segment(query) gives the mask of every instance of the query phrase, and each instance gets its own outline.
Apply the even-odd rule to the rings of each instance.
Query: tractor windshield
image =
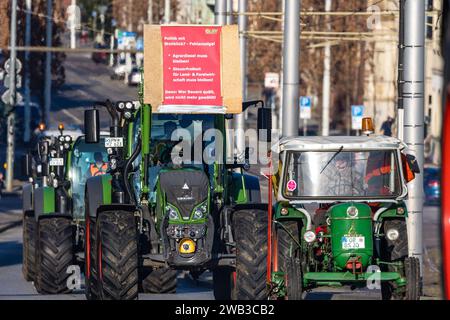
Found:
[[[151,143],[151,153],[152,163],[149,169],[149,185],[151,192],[154,190],[160,170],[164,168],[194,167],[208,173],[211,179],[213,179],[214,165],[218,157],[222,156],[221,152],[216,153],[216,144],[222,139],[217,136],[217,116],[208,114],[152,114]]]
[[[395,198],[401,195],[402,187],[396,153],[390,150],[364,151],[347,151],[340,149],[335,151],[325,152],[298,152],[288,151],[286,164],[284,172],[284,182],[283,193],[286,198],[312,198],[346,199],[353,198],[366,199]]]
[[[215,115],[175,114],[155,114],[152,119],[151,146],[154,156],[155,162],[164,165],[170,166],[182,159],[184,165],[200,166],[204,163],[205,157],[214,156],[204,152],[206,150],[214,150],[215,137],[211,137],[210,130],[215,128]]]
[[[93,144],[89,144],[85,143],[84,137],[80,137],[75,143],[70,158],[70,165],[69,178],[71,182],[73,198],[73,210],[75,218],[82,218],[84,215],[84,199],[85,185],[86,181],[89,177],[101,175],[106,173],[108,169],[108,163],[107,165],[108,158],[106,150],[104,146],[104,137],[101,137],[99,143]]]

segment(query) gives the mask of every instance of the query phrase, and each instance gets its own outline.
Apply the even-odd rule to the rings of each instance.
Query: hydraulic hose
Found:
[[[138,156],[141,150],[142,145],[141,136],[140,134],[138,137],[138,142],[135,149],[130,157],[126,162],[125,164],[123,177],[124,181],[125,190],[130,200],[133,204],[136,204],[134,197],[132,195],[131,188],[129,180],[129,170],[131,166],[134,161]]]

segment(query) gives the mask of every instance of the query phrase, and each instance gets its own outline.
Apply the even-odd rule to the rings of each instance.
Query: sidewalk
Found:
[[[0,233],[5,231],[11,228],[21,225],[22,221],[22,207],[21,192],[20,187],[11,192],[3,192],[2,198],[0,198]]]

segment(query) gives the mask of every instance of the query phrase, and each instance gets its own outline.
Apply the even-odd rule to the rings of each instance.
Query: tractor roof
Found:
[[[364,150],[403,149],[407,147],[403,142],[396,138],[379,135],[371,135],[369,136],[320,136],[294,137],[284,138],[280,140],[280,151],[292,150],[295,151],[315,151],[338,150],[343,146],[343,150]]]

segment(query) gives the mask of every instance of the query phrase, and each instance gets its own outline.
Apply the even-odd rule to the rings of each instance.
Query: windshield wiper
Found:
[[[344,148],[344,146],[341,146],[337,152],[333,155],[323,168],[320,173],[321,175],[323,172],[327,167],[334,159],[339,153],[341,153]]]

